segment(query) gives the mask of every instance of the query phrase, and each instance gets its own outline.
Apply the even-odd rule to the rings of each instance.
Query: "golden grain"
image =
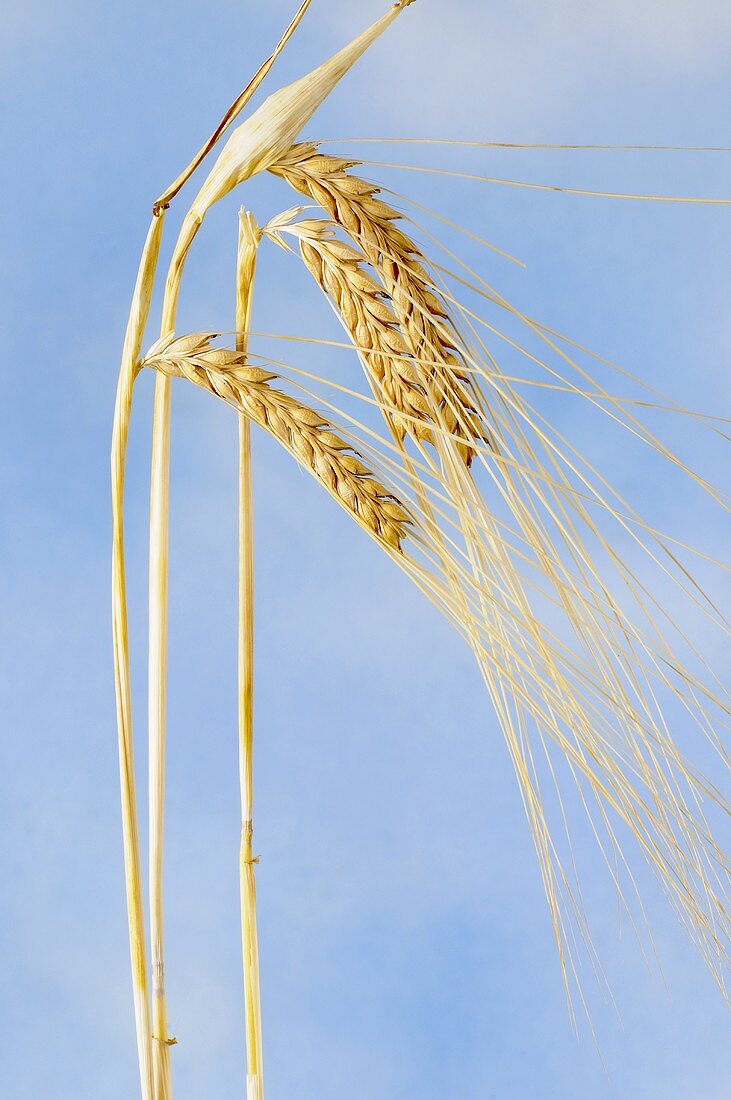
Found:
[[[395,223],[402,215],[377,197],[379,188],[348,172],[357,162],[319,153],[316,143],[302,143],[295,145],[268,170],[314,201],[356,242],[381,279],[414,364],[404,367],[404,360],[392,359],[392,374],[404,373],[398,384],[392,387],[394,396],[403,400],[418,380],[416,402],[421,406],[426,393],[428,414],[446,434],[459,436],[458,453],[469,466],[476,452],[471,441],[489,439],[479,411],[479,400],[459,350],[460,342],[440,297],[436,294],[419,248]],[[412,419],[398,423],[398,432],[411,431]],[[413,416],[408,398],[397,409]]]
[[[412,521],[408,512],[377,479],[350,445],[332,430],[332,426],[321,414],[289,395],[271,387],[269,383],[278,377],[272,372],[246,365],[246,356],[239,352],[210,347],[212,334],[193,334],[157,342],[140,365],[152,368],[166,375],[184,377],[230,404],[274,436],[374,537],[396,550],[400,550]]]

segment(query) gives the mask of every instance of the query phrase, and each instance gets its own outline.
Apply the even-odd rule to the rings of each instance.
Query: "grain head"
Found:
[[[420,391],[427,399],[429,416],[447,436],[459,436],[458,453],[468,466],[475,455],[474,441],[489,441],[480,408],[480,399],[460,351],[460,341],[449,318],[445,304],[436,291],[419,248],[395,223],[402,215],[377,197],[380,189],[349,172],[357,162],[319,153],[316,144],[304,143],[294,146],[268,169],[282,178],[296,190],[317,202],[361,249],[382,282],[412,359],[397,391],[402,396],[411,390],[415,371]],[[405,360],[393,361],[393,371],[397,372]],[[411,417],[411,410],[405,406],[401,411]]]
[[[335,432],[327,419],[295,398],[271,386],[277,375],[272,372],[248,365],[244,353],[211,347],[212,333],[197,333],[178,338],[167,338],[156,342],[140,364],[171,376],[183,377],[225,401],[270,433],[292,454],[371,535],[394,550],[399,551],[412,523],[409,513],[379,481],[350,445]]]

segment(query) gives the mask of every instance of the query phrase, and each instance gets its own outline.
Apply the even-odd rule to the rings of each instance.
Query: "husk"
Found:
[[[185,217],[174,252],[168,277],[171,283],[179,281],[187,253],[208,209],[240,183],[269,167],[290,147],[314,113],[357,60],[413,0],[402,0],[349,44],[310,73],[268,97],[258,110],[233,131]]]
[[[190,215],[200,221],[210,207],[240,183],[274,163],[292,144],[305,125],[343,77],[366,50],[387,28],[405,6],[398,3],[360,35],[313,71],[269,96],[257,111],[233,131],[192,205]]]

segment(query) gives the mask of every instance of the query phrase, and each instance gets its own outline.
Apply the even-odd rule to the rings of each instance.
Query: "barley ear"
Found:
[[[392,357],[390,390],[403,404],[401,411],[409,417],[408,423],[414,425],[409,396],[413,391],[419,404],[425,399],[428,408],[421,418],[433,425],[431,432],[407,429],[412,436],[436,442],[435,429],[443,440],[455,436],[454,448],[462,462],[469,466],[476,452],[476,444],[490,441],[482,409],[482,401],[462,355],[461,344],[446,307],[430,277],[423,254],[397,223],[401,214],[378,198],[379,189],[350,172],[356,163],[337,156],[320,154],[316,144],[306,142],[294,146],[268,169],[322,207],[335,224],[353,240],[380,280],[390,310],[396,318],[408,356]],[[442,442],[441,449],[453,445]]]
[[[414,524],[412,515],[377,478],[356,450],[336,432],[325,416],[290,395],[272,387],[269,383],[279,378],[275,373],[246,365],[244,356],[236,352],[204,346],[193,354],[181,354],[175,337],[158,344],[154,353],[141,361],[140,367],[150,367],[168,378],[183,377],[223,400],[258,424],[278,440],[303,467],[308,470],[353,518],[384,547],[399,553]]]

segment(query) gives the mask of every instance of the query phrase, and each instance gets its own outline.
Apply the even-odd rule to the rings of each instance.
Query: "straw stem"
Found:
[[[149,881],[153,988],[152,992],[153,1058],[154,1100],[172,1100],[170,1047],[176,1041],[168,1035],[164,956],[163,896],[164,805],[166,749],[167,631],[168,586],[170,405],[170,378],[157,374],[155,386],[153,416],[150,505],[148,677],[149,795],[150,832],[149,839]],[[174,259],[167,276],[162,309],[161,334],[166,335],[174,331],[179,292],[186,252]]]
[[[252,480],[249,419],[239,413],[239,478],[238,482],[239,526],[238,580],[239,590],[238,617],[238,689],[239,759],[242,817],[240,852],[240,888],[247,1071],[247,1100],[263,1100],[263,1070],[258,945],[256,914],[255,858],[253,854],[253,656],[254,634],[253,523]],[[236,291],[236,351],[246,354],[251,315],[256,258],[261,232],[252,214],[241,210],[239,216]]]
[[[124,554],[123,509],[125,467],[134,380],[144,331],[149,311],[152,288],[162,234],[163,218],[159,216],[152,219],[141,258],[125,338],[119,375],[114,420],[111,456],[113,534],[112,579],[113,609],[113,639],[126,891],[136,1030],[142,1100],[154,1100],[152,1071],[150,1018],[139,840],[134,771],[130,671]]]

